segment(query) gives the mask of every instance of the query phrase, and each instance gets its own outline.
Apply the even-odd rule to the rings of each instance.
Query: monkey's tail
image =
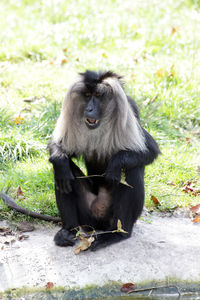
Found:
[[[5,205],[6,205],[10,208],[16,211],[29,216],[43,220],[48,221],[57,222],[55,223],[61,222],[61,220],[60,218],[47,215],[45,215],[31,211],[20,206],[15,202],[13,198],[8,195],[1,192],[0,191],[0,196],[2,199]]]

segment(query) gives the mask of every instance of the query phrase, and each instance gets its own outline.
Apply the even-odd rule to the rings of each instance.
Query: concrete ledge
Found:
[[[34,287],[44,287],[47,282],[53,282],[54,286],[71,287],[77,286],[82,287],[93,284],[102,286],[110,281],[121,282],[132,282],[136,284],[147,281],[154,281],[156,282],[174,279],[178,281],[200,282],[200,224],[193,224],[189,218],[179,217],[168,217],[160,215],[156,216],[148,216],[145,221],[139,220],[136,224],[131,238],[125,241],[120,243],[95,252],[86,251],[74,256],[73,252],[74,248],[61,248],[54,245],[53,237],[58,227],[50,228],[48,225],[44,227],[38,226],[35,231],[27,233],[29,238],[21,242],[16,242],[11,246],[5,246],[3,250],[0,250],[0,291],[4,291],[11,288]]]

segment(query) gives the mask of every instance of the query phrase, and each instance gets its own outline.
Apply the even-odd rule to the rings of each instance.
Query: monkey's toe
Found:
[[[67,230],[63,228],[59,230],[56,234],[54,238],[54,241],[56,245],[64,247],[67,246],[73,246],[75,244],[75,240],[74,239],[75,235]]]

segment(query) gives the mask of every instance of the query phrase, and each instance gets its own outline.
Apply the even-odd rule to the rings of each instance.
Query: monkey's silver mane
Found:
[[[114,76],[110,72],[111,76],[105,76],[101,82],[97,83],[97,89],[101,89],[105,92],[108,91],[108,94],[112,95],[107,104],[106,109],[102,118],[100,126],[94,130],[90,130],[86,127],[82,117],[79,112],[81,109],[81,103],[80,99],[81,95],[81,91],[86,87],[82,77],[79,79],[71,86],[66,95],[63,103],[61,113],[57,122],[52,138],[52,143],[61,143],[63,148],[67,154],[86,155],[91,158],[95,153],[99,159],[110,156],[121,150],[132,150],[144,152],[146,150],[145,139],[140,124],[133,111],[121,84],[120,77]]]

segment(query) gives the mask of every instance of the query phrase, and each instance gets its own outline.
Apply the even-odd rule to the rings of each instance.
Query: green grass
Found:
[[[124,75],[127,93],[134,97],[140,109],[142,125],[158,140],[162,154],[154,164],[146,168],[146,207],[153,208],[151,194],[157,197],[161,203],[160,210],[172,209],[178,206],[189,206],[200,202],[199,197],[182,192],[185,183],[192,179],[199,181],[197,167],[200,163],[200,86],[199,82],[200,66],[200,2],[196,0],[159,1],[103,0],[50,1],[36,0],[1,0],[0,5],[0,161],[0,190],[9,190],[12,196],[20,185],[23,191],[26,199],[17,200],[20,205],[42,213],[58,215],[55,201],[52,169],[48,161],[47,144],[57,119],[65,92],[77,73],[89,69],[110,69]],[[7,216],[8,210],[1,204],[0,216]],[[24,119],[19,125],[14,122],[19,115]],[[32,96],[33,102],[25,101]]]

